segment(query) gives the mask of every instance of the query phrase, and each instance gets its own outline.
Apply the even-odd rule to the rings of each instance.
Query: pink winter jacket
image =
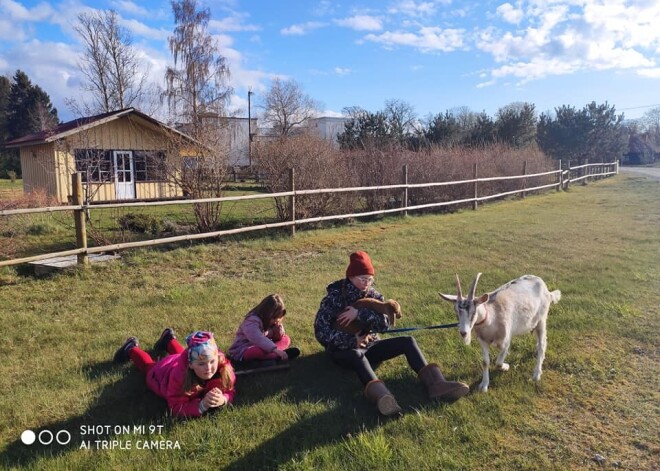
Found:
[[[200,417],[199,405],[206,392],[213,387],[220,387],[229,404],[233,401],[235,393],[233,386],[235,379],[232,369],[233,382],[231,390],[225,390],[212,379],[207,381],[207,385],[212,387],[197,386],[193,392],[184,393],[183,386],[188,368],[188,349],[178,354],[169,355],[158,362],[148,371],[146,381],[149,388],[156,394],[165,399],[174,416],[181,417]],[[225,356],[220,352],[220,360]]]
[[[278,346],[268,337],[272,337],[277,330],[277,338],[281,338],[284,334],[284,330],[281,325],[277,328],[265,329],[262,321],[256,314],[248,314],[237,330],[234,342],[229,348],[228,352],[232,359],[241,361],[245,352],[249,347],[254,345],[269,353],[275,350]]]

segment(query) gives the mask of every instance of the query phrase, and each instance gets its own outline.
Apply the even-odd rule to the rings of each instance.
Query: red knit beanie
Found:
[[[350,254],[350,262],[346,271],[346,277],[348,278],[356,276],[369,275],[374,276],[375,272],[369,256],[366,252],[362,251],[358,251]]]

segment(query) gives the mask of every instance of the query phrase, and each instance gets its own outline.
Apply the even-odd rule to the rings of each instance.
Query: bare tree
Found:
[[[132,38],[127,30],[120,26],[117,13],[112,10],[82,13],[78,15],[78,23],[73,29],[79,34],[84,46],[84,53],[78,65],[87,80],[82,88],[92,93],[94,102],[91,106],[83,103],[82,108],[88,114],[107,112],[139,105],[145,96],[148,71],[139,59],[137,52],[132,45]],[[74,100],[70,100],[70,107],[79,109]]]
[[[263,120],[271,126],[278,135],[285,136],[289,135],[294,127],[303,123],[308,119],[314,117],[322,107],[321,103],[315,100],[303,92],[302,87],[294,79],[282,80],[278,78],[273,80],[270,88],[263,98],[261,106],[263,110]]]

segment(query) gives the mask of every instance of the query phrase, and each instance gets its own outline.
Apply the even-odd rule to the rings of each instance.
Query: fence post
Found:
[[[620,160],[617,159],[615,162],[615,171],[617,175],[619,174],[619,170]]]
[[[76,247],[87,249],[87,242],[85,216],[84,209],[74,210],[74,221],[76,236]],[[73,204],[82,206],[83,202],[82,177],[80,172],[76,172],[72,174],[72,194]],[[89,259],[87,253],[85,252],[77,255],[77,263],[86,266],[89,264]]]
[[[296,199],[295,194],[290,197],[289,204],[289,210],[291,215],[291,219],[293,223],[290,230],[291,236],[295,236],[296,230],[295,224],[296,216],[295,218],[296,210]],[[289,171],[289,182],[290,184],[289,191],[295,192],[295,168],[291,168]]]
[[[567,163],[567,178],[565,184],[565,190],[567,191],[569,188],[571,176],[570,171],[571,173],[571,163],[570,158]]]
[[[527,179],[523,177],[522,182],[522,188],[521,199],[525,199],[525,191],[527,184]],[[527,171],[527,161],[526,159],[523,163],[523,167],[522,176],[526,175]]]
[[[582,184],[583,186],[587,185],[587,181],[589,173],[588,174],[590,167],[588,166],[589,162],[589,161],[588,157],[585,161],[583,169],[582,176],[584,177],[582,180]]]
[[[478,194],[478,183],[476,180],[478,177],[478,165],[476,161],[473,165],[473,170],[474,188],[474,195],[473,210],[476,210],[478,206],[478,200],[477,202]]]
[[[406,163],[404,166],[403,164],[403,184],[407,186],[404,187],[402,198],[403,198],[402,204],[402,208],[407,208],[408,204],[408,167]],[[403,216],[406,217],[408,216],[408,212],[409,211],[405,210],[403,212]]]
[[[558,169],[559,171],[557,184],[557,191],[559,191],[563,189],[563,176],[562,163],[561,159],[559,159],[558,164]]]

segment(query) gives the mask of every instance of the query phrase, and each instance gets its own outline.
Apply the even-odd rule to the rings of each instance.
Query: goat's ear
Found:
[[[441,298],[447,301],[452,302],[456,302],[457,298],[457,296],[455,295],[447,295],[442,293],[438,293]]]
[[[474,299],[474,304],[477,305],[487,302],[489,299],[489,295],[490,294],[486,293],[481,296],[477,298]]]

